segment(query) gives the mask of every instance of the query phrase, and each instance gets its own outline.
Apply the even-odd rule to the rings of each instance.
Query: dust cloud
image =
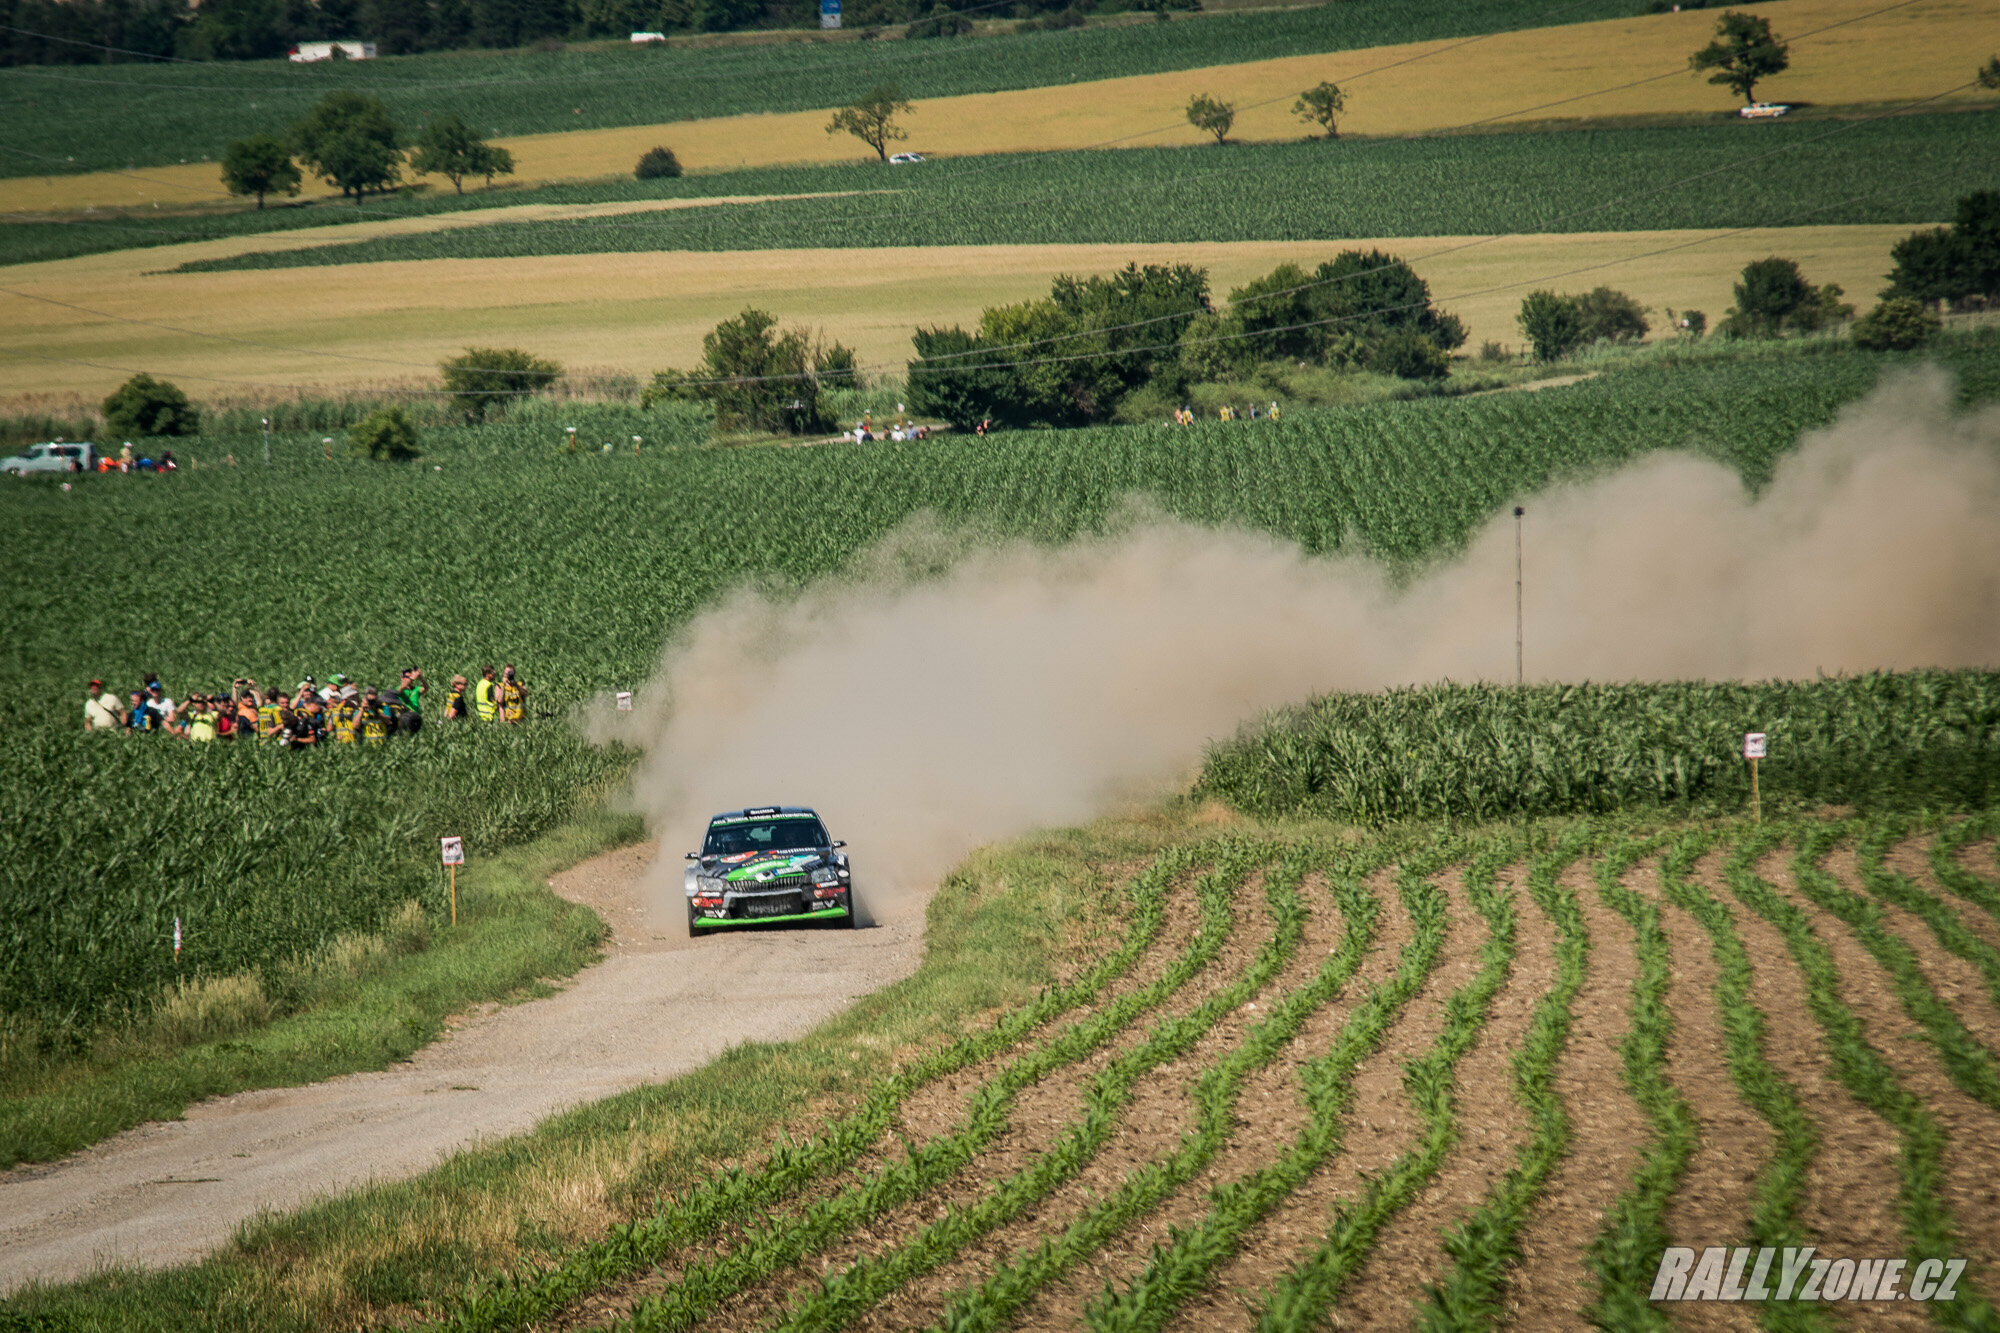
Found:
[[[1514,664],[1514,522],[1505,508],[1454,563],[1400,587],[1364,557],[1316,558],[1268,535],[1191,526],[1136,507],[1112,534],[1058,548],[986,543],[919,519],[858,561],[852,574],[785,597],[739,592],[678,633],[630,714],[594,707],[587,729],[644,748],[634,796],[663,844],[652,887],[668,921],[679,917],[680,851],[694,849],[712,812],[752,803],[809,803],[850,843],[865,910],[887,920],[920,910],[937,878],[975,845],[1036,827],[1075,822],[1190,780],[1206,745],[1264,709],[1319,693],[1433,681],[1512,680]],[[1754,502],[1728,468],[1681,452],[1657,452],[1611,475],[1526,497],[1526,670],[1529,680],[1807,677],[1814,673],[2000,662],[2000,411],[1955,413],[1947,377],[1928,369],[1892,378],[1803,443]]]

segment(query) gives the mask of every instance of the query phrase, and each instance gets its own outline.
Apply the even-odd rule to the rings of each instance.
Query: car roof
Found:
[[[817,818],[816,812],[809,807],[793,806],[760,806],[720,812],[711,818],[710,825],[744,822],[755,819],[778,817],[802,818],[807,817]]]

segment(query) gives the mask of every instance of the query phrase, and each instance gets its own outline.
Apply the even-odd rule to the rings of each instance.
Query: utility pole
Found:
[[[1513,511],[1516,522],[1516,651],[1517,687],[1524,685],[1523,620],[1523,583],[1522,532],[1524,512],[1523,506],[1516,506]]]
[[[271,464],[270,441],[270,422],[268,417],[263,417],[262,421],[264,442],[264,461],[267,466]]]

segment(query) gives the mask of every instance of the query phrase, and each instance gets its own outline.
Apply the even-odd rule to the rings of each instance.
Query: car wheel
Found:
[[[843,895],[842,904],[846,914],[839,928],[848,929],[855,929],[858,925],[855,910],[853,890],[851,888]]]
[[[696,926],[697,912],[691,899],[687,902],[688,934],[690,938],[697,938],[699,934]]]

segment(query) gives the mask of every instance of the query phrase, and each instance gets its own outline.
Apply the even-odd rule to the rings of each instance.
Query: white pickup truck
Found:
[[[93,444],[56,442],[32,445],[21,454],[0,460],[0,472],[17,476],[45,472],[94,472],[98,464],[98,454]]]

